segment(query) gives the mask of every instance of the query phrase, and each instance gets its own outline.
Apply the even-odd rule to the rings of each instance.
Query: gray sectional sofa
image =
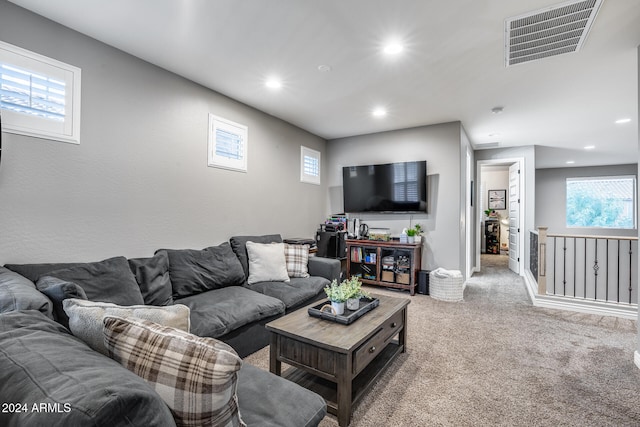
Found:
[[[340,274],[340,264],[338,260],[310,257],[308,263],[309,277],[292,278],[286,282],[247,283],[250,272],[246,245],[249,241],[262,243],[283,242],[279,235],[237,236],[220,245],[198,250],[159,249],[153,257],[129,259],[118,257],[92,263],[38,264],[13,264],[0,267],[0,402],[58,403],[56,414],[17,411],[0,413],[0,425],[41,425],[54,419],[57,425],[137,425],[152,426],[175,425],[171,413],[151,388],[142,380],[114,361],[90,348],[67,329],[68,320],[61,304],[65,298],[75,298],[107,302],[125,306],[140,304],[158,306],[182,304],[190,308],[191,333],[199,336],[216,338],[227,343],[243,357],[267,345],[269,336],[263,325],[271,320],[324,297],[323,287]],[[316,426],[327,411],[324,400],[312,392],[264,371],[244,363],[238,375],[237,395],[242,418],[247,425],[276,426]]]

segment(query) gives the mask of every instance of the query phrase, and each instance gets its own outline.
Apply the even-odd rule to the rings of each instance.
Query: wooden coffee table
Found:
[[[377,295],[371,295],[380,300],[380,305],[350,325],[343,325],[330,321],[309,316],[306,308],[318,304],[318,302],[268,323],[265,327],[271,332],[270,355],[270,372],[289,379],[319,394],[325,398],[329,412],[337,416],[339,425],[343,427],[349,424],[353,405],[359,401],[363,394],[398,354],[406,351],[406,332],[408,299]],[[282,374],[282,361],[292,366]]]

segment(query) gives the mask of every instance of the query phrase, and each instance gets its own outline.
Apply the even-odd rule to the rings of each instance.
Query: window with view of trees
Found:
[[[622,176],[618,177],[578,178],[566,178],[566,227],[634,229],[636,225],[636,178],[632,176]]]

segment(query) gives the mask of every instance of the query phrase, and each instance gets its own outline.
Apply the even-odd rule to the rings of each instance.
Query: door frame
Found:
[[[482,212],[480,209],[480,191],[482,179],[482,170],[484,166],[498,166],[500,165],[509,166],[517,162],[520,172],[519,178],[520,182],[520,216],[519,220],[520,230],[518,242],[519,244],[519,250],[518,257],[520,258],[518,275],[524,276],[525,252],[525,232],[522,227],[525,223],[526,186],[525,188],[525,157],[517,157],[511,158],[484,160],[478,160],[476,163],[476,181],[477,185],[476,210],[476,263],[475,271],[480,271],[481,267],[481,243],[483,230],[481,226],[482,216]]]

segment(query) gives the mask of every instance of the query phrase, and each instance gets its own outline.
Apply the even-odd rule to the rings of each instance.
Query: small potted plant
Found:
[[[413,243],[415,242],[416,230],[413,228],[407,229],[407,233],[406,231],[407,237],[407,243]]]
[[[414,228],[416,232],[414,239],[415,242],[417,243],[421,243],[421,237],[424,230],[421,225],[422,224],[416,224],[414,227]]]
[[[345,303],[350,296],[347,291],[348,290],[344,283],[338,284],[335,278],[331,283],[331,284],[324,288],[325,293],[330,301],[335,314],[340,315],[344,314]]]
[[[346,287],[347,291],[348,297],[346,304],[347,309],[351,310],[355,310],[359,309],[360,301],[361,297],[368,297],[368,294],[362,290],[362,284],[359,278],[353,275],[351,278],[342,282],[342,284]]]

